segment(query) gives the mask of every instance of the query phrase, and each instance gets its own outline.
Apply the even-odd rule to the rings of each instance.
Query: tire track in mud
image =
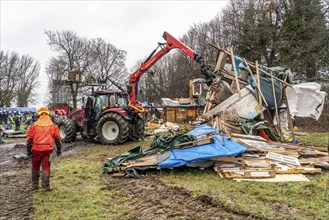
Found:
[[[31,161],[27,159],[14,159],[12,156],[26,153],[24,145],[19,145],[15,146],[15,142],[11,144],[6,144],[0,145],[0,188],[1,186],[0,195],[0,219],[30,219],[30,214],[32,210],[32,197],[33,193],[31,187],[31,176],[30,165]]]
[[[155,177],[150,176],[143,179],[117,178],[112,178],[110,177],[106,178],[107,186],[106,190],[114,189],[119,190],[132,199],[131,206],[135,207],[129,214],[128,219],[247,219],[249,216],[242,216],[226,210],[212,201],[212,198],[205,195],[195,198],[192,197],[192,193],[186,189],[181,187],[174,187],[168,186]]]

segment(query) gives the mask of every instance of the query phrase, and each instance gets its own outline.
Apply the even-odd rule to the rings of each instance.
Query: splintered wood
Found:
[[[320,163],[328,164],[329,160],[327,149],[320,147],[307,147],[275,142],[269,142],[260,137],[237,134],[230,134],[231,138],[243,145],[248,149],[246,152],[235,157],[220,157],[211,159],[215,162],[214,168],[218,175],[222,178],[232,179],[238,181],[257,181],[272,182],[295,181],[308,181],[307,177],[302,174],[317,174],[321,173]]]

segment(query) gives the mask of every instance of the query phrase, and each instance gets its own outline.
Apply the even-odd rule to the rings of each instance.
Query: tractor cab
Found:
[[[95,92],[94,109],[95,114],[93,118],[97,121],[103,112],[109,109],[117,110],[118,109],[125,109],[128,105],[127,95],[123,93],[113,92],[97,91]]]
[[[89,96],[84,104],[84,114],[83,131],[84,135],[92,137],[96,135],[96,125],[103,115],[109,112],[117,112],[122,114],[126,114],[125,109],[127,108],[128,104],[127,94],[119,92],[99,91],[95,91],[93,96]]]

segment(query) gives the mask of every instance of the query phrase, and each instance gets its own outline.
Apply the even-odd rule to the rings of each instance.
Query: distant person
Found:
[[[37,121],[38,117],[37,118],[37,113],[35,111],[32,115],[32,122],[33,122]]]
[[[15,125],[15,131],[19,131],[20,130],[21,118],[19,113],[15,113],[14,119]]]
[[[32,115],[32,113],[28,112],[26,115],[25,125],[27,129],[33,122]]]
[[[8,118],[8,129],[11,130],[14,123],[15,123],[14,120],[12,113],[10,111]]]
[[[6,125],[7,125],[8,119],[8,114],[5,110],[3,113],[3,124]]]
[[[3,113],[4,112],[0,111],[0,124],[3,124]]]
[[[0,126],[0,144],[2,144],[3,140],[2,142],[3,134],[3,130]]]
[[[34,190],[37,190],[39,188],[40,166],[41,164],[42,168],[42,191],[51,191],[52,189],[50,186],[50,163],[49,159],[54,147],[53,146],[55,142],[57,149],[57,156],[61,156],[61,143],[59,130],[57,126],[52,122],[49,115],[50,113],[48,109],[42,106],[37,112],[39,119],[30,126],[27,133],[27,138],[26,143],[28,156],[32,156],[32,185]]]

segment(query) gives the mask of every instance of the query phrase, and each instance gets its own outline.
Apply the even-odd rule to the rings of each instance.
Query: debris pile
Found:
[[[215,169],[221,178],[228,178],[240,181],[253,179],[259,181],[309,181],[303,174],[312,174],[321,173],[321,167],[328,169],[328,164],[329,160],[327,147],[304,146],[306,147],[284,143],[269,141],[259,136],[235,134],[231,138],[244,145],[247,149],[246,152],[235,157],[226,158],[215,158]]]
[[[316,83],[305,83],[293,85],[293,75],[289,69],[281,67],[273,67],[269,68],[259,65],[257,61],[253,63],[234,55],[231,48],[229,53],[218,48],[218,59],[213,73],[215,76],[214,82],[210,85],[206,98],[206,105],[204,109],[203,116],[213,126],[226,134],[235,133],[260,136],[268,140],[290,143],[295,143],[293,120],[294,116],[305,117],[319,118],[323,109],[324,101],[326,93],[320,90],[321,86]]]
[[[164,169],[184,166],[205,168],[209,167],[213,167],[220,177],[232,179],[240,181],[243,180],[284,181],[305,181],[309,180],[302,174],[310,174],[321,173],[321,168],[315,168],[315,166],[326,166],[324,162],[329,162],[327,150],[325,147],[319,147],[311,146],[305,147],[277,142],[270,142],[259,136],[238,134],[226,135],[211,127],[205,124],[202,124],[186,134],[180,134],[168,136],[156,136],[151,144],[150,148],[144,151],[140,147],[136,147],[125,153],[110,159],[103,167],[103,171],[114,176],[144,177],[143,171],[150,169]],[[290,174],[288,179],[285,174]]]

